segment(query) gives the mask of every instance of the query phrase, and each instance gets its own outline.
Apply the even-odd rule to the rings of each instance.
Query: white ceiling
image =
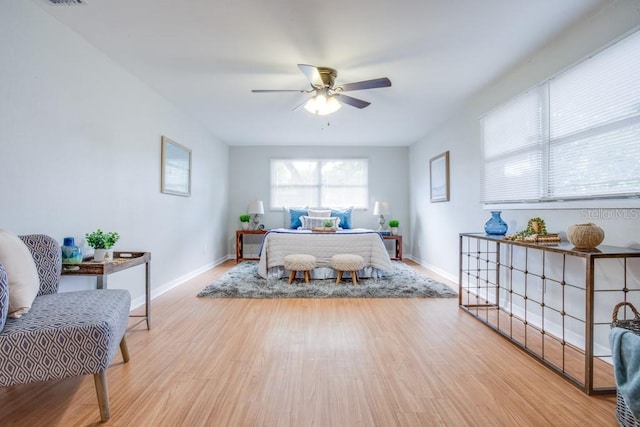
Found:
[[[397,146],[410,145],[447,117],[469,97],[549,42],[568,26],[603,6],[608,0],[349,0],[179,0],[85,0],[87,4],[79,6],[56,6],[45,0],[32,0],[189,115],[208,127],[215,136],[229,145],[371,145]],[[361,110],[346,105],[331,116],[315,116],[302,109],[291,111],[309,96],[301,93],[253,94],[250,89],[308,89],[308,82],[297,67],[298,62],[338,69],[336,84],[386,77],[392,81],[392,87],[352,92],[348,94],[369,101],[372,105]]]

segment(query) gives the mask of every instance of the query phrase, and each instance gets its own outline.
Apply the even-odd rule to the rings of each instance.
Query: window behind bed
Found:
[[[270,207],[278,210],[284,206],[343,207],[350,207],[366,209],[368,202],[368,159],[271,159],[271,174]]]

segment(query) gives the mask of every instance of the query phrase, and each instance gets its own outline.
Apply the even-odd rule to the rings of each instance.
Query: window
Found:
[[[310,159],[271,159],[271,188],[270,207],[275,210],[286,206],[341,207],[367,208],[368,202],[368,159],[360,159],[316,160]]]
[[[640,32],[638,32],[492,111],[481,119],[483,146],[483,180],[482,201],[486,203],[503,203],[634,197],[640,196],[640,77]]]

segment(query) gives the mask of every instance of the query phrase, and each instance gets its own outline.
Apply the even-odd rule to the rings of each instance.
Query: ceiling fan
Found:
[[[311,93],[315,93],[314,96],[296,107],[295,110],[304,105],[305,109],[315,114],[324,115],[332,113],[338,110],[343,103],[360,109],[370,106],[369,102],[343,94],[343,92],[377,88],[391,86],[391,82],[387,77],[345,84],[336,86],[334,81],[338,74],[335,69],[327,67],[319,67],[311,65],[301,64],[297,65],[310,82],[311,89],[289,90],[252,90],[253,93],[290,92]]]

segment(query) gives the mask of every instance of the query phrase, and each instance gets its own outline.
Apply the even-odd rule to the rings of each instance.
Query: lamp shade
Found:
[[[257,200],[259,201],[254,201],[250,203],[247,212],[250,214],[264,214],[264,208],[263,201]]]
[[[374,205],[373,214],[376,215],[384,215],[389,214],[389,205],[387,202],[383,201],[376,201]]]

